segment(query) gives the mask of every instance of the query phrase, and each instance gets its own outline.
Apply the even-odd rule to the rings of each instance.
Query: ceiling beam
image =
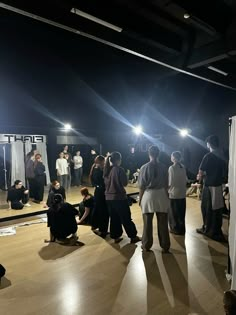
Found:
[[[26,11],[21,10],[15,7],[7,5],[0,1],[0,7],[5,9],[27,17],[50,25],[73,33],[80,36],[87,38],[116,49],[153,63],[167,68],[177,72],[208,82],[231,90],[236,91],[236,87],[222,83],[218,81],[212,80],[207,77],[202,76],[188,71],[184,70],[163,62],[157,59],[149,57],[148,55],[144,55],[139,52],[130,49],[119,45],[113,42],[108,41],[102,38],[83,32],[79,30],[57,22],[45,18],[41,16],[36,15]]]
[[[221,40],[194,50],[192,55],[190,59],[189,58],[188,66],[186,66],[190,69],[193,69],[213,63],[220,60],[228,58],[232,56],[236,55],[236,49],[232,49],[230,50],[226,47],[224,42]]]

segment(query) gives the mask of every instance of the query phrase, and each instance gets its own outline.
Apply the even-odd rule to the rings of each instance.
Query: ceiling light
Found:
[[[189,135],[189,133],[188,129],[181,129],[180,131],[180,135],[183,137],[185,137]]]
[[[185,13],[184,16],[185,19],[189,19],[190,18],[190,14],[189,13]]]
[[[71,130],[72,128],[73,127],[69,124],[65,124],[64,127],[65,130],[68,131],[66,130]]]
[[[138,135],[142,134],[143,131],[142,126],[139,125],[139,126],[134,127],[133,130],[136,135]]]
[[[208,70],[209,69],[225,76],[226,76],[229,74],[219,69],[212,66],[208,66]]]
[[[110,23],[100,19],[87,13],[80,10],[76,8],[72,8],[70,12],[78,15],[82,17],[87,19],[104,26],[118,32],[121,32],[122,30],[122,28],[116,26]]]

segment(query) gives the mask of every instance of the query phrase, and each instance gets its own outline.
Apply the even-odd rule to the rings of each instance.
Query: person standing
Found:
[[[42,161],[42,159],[41,154],[36,154],[35,159],[34,165],[35,181],[35,197],[34,201],[35,203],[39,203],[42,201],[43,201],[44,194],[45,178],[46,180],[45,173],[45,167]]]
[[[170,204],[169,217],[168,215],[169,220],[170,232],[177,235],[185,235],[185,225],[186,203],[186,189],[187,179],[186,170],[181,161],[182,157],[180,151],[176,151],[172,153],[171,158],[173,165],[169,167],[168,173],[169,175],[169,192]]]
[[[35,156],[38,152],[39,151],[33,149],[26,155],[25,162],[25,170],[26,178],[28,182],[29,192],[29,197],[33,199],[35,198],[35,179],[34,166]]]
[[[131,213],[125,189],[124,188],[128,183],[127,177],[123,168],[120,167],[122,158],[120,152],[112,152],[110,156],[106,160],[104,169],[105,193],[106,200],[110,216],[110,236],[114,239],[116,244],[122,240],[122,225],[131,241],[131,243],[135,243],[141,240],[137,235],[136,227],[131,217]]]
[[[109,220],[109,213],[107,207],[105,196],[105,185],[103,175],[104,166],[105,162],[105,157],[101,155],[98,155],[95,159],[94,164],[91,169],[90,174],[90,178],[92,186],[95,187],[94,196],[95,200],[95,204],[93,214],[91,220],[92,218],[92,225],[94,228],[98,228],[98,231],[94,230],[95,233],[104,238],[107,236]]]
[[[75,186],[79,187],[80,186],[82,182],[83,166],[83,159],[80,154],[80,151],[77,151],[75,156],[73,157],[74,169],[75,182]]]
[[[153,217],[155,212],[157,217],[158,231],[158,236],[160,245],[164,252],[168,252],[170,247],[170,240],[168,226],[168,218],[169,202],[167,188],[168,190],[168,171],[164,164],[160,163],[158,159],[160,151],[157,146],[154,145],[150,147],[148,152],[149,154],[150,161],[141,167],[138,182],[140,190],[139,195],[139,203],[141,207],[143,215],[143,221],[144,223],[142,241],[142,249],[148,251],[152,247],[153,243]]]
[[[196,229],[196,232],[204,235],[217,241],[225,241],[225,239],[222,230],[222,215],[224,207],[223,192],[222,186],[226,178],[226,164],[221,153],[219,149],[219,140],[217,136],[211,134],[206,140],[207,146],[210,152],[206,154],[203,158],[199,168],[199,176],[201,180],[203,177],[203,187],[201,203],[201,208],[203,223],[203,227]]]
[[[60,185],[66,189],[67,189],[68,173],[68,163],[66,159],[64,158],[64,154],[62,151],[59,155],[59,157],[56,161],[56,165],[57,177],[60,184]]]
[[[70,157],[68,153],[65,153],[64,156],[65,160],[66,158],[67,164],[67,170],[68,174],[67,179],[67,187],[64,188],[69,189],[71,186],[71,162]]]
[[[29,198],[29,190],[26,189],[23,185],[22,181],[18,180],[17,179],[14,183],[14,184],[8,191],[7,197],[7,201],[9,205],[9,209],[13,209],[18,210],[23,209],[24,206],[30,206],[30,204],[28,204]]]
[[[69,149],[68,145],[65,145],[63,149],[64,157],[67,153],[68,155],[68,161],[70,164],[72,160],[72,156],[70,152],[68,151]]]

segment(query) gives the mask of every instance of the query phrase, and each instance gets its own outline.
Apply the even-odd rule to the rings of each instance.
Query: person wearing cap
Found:
[[[210,151],[203,158],[199,168],[199,176],[201,180],[202,178],[204,184],[202,194],[201,207],[203,222],[203,226],[195,231],[217,241],[225,241],[222,230],[222,215],[224,207],[223,192],[222,186],[226,178],[226,164],[222,154],[219,149],[219,140],[217,136],[211,135],[206,139],[207,147]]]
[[[56,241],[63,244],[68,242],[68,237],[71,236],[71,238],[76,244],[77,238],[78,240],[77,233],[78,228],[76,220],[76,216],[78,213],[76,209],[72,205],[68,203],[64,203],[63,195],[59,194],[55,194],[53,197],[53,205],[49,209],[47,213],[48,222],[48,226],[50,229],[50,241],[45,240],[45,242],[54,242]]]

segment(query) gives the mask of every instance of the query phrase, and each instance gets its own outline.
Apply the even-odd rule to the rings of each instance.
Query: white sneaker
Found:
[[[28,207],[32,206],[28,203],[24,204],[24,206]]]

